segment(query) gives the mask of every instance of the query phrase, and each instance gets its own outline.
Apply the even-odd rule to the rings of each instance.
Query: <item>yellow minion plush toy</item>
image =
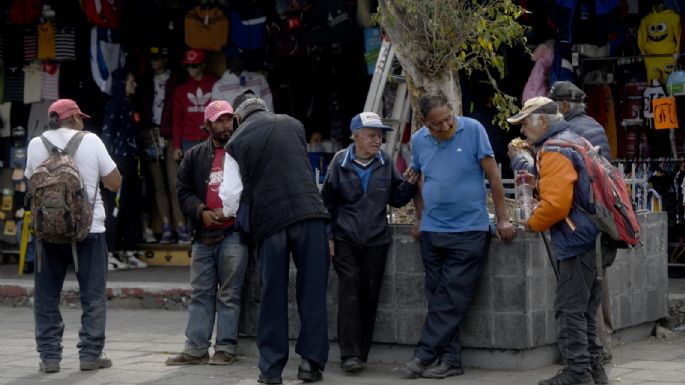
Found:
[[[641,21],[638,33],[638,45],[642,54],[671,54],[679,52],[679,46],[681,34],[680,17],[675,11],[660,6],[654,8],[652,12],[644,17]],[[674,70],[674,57],[653,57],[644,59],[647,73],[647,78],[650,83],[656,79],[665,85],[668,75]]]

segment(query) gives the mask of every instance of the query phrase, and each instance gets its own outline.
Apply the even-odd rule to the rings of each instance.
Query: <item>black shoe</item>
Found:
[[[321,381],[323,378],[321,371],[318,367],[314,362],[307,359],[303,358],[298,368],[298,373],[297,378],[305,382],[312,382]]]
[[[341,363],[341,368],[344,372],[349,373],[356,373],[361,371],[365,368],[359,357],[354,356],[343,359]]]
[[[430,368],[424,371],[421,375],[421,377],[425,378],[442,379],[453,376],[463,375],[465,370],[460,366],[456,366],[450,365],[446,363],[441,362],[436,366]]]
[[[608,377],[605,370],[603,365],[601,363],[597,363],[599,364],[592,365],[590,372],[592,377],[595,384],[600,385],[608,384],[609,382]]]
[[[412,359],[404,364],[403,369],[408,375],[409,378],[416,378],[420,377],[422,373],[426,371],[427,367],[418,357],[414,356]]]
[[[282,380],[281,376],[269,377],[262,373],[261,372],[258,378],[258,383],[269,384],[282,384]]]
[[[554,376],[548,379],[540,381],[537,385],[595,385],[592,376],[588,370],[581,372],[575,372],[568,368],[563,368]]]

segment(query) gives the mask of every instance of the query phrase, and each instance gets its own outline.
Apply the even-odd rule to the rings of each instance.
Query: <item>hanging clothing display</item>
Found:
[[[24,91],[23,100],[25,104],[36,103],[41,101],[42,89],[42,66],[40,62],[33,62],[23,68],[24,74]]]
[[[18,66],[5,67],[4,78],[4,102],[10,102],[14,101],[23,102],[24,98],[24,74],[23,67]]]
[[[618,157],[618,138],[614,99],[612,92],[611,86],[607,84],[591,86],[586,89],[588,102],[586,103],[587,109],[587,114],[593,118],[604,127],[607,137],[612,158]]]
[[[45,100],[41,102],[32,104],[27,125],[27,137],[29,140],[40,135],[48,129],[48,124],[49,120],[48,115],[48,110],[50,106],[54,101],[52,100]]]
[[[235,97],[249,89],[253,91],[258,96],[263,99],[270,111],[273,111],[273,103],[271,91],[265,76],[259,73],[247,71],[243,71],[238,75],[227,70],[220,79],[216,82],[212,88],[212,100],[225,100],[232,104]]]
[[[94,26],[91,30],[90,61],[93,79],[101,91],[111,96],[111,89],[112,83],[111,74],[116,70],[125,66],[125,56],[121,49],[119,42],[119,32],[116,30],[108,29],[98,26]]]
[[[59,87],[59,63],[44,63],[42,67],[42,100],[55,100],[59,99],[58,91]]]
[[[679,52],[679,48],[681,33],[680,17],[677,13],[670,9],[666,9],[660,10],[655,7],[652,12],[645,16],[640,23],[638,34],[638,45],[642,54],[670,54]],[[674,70],[674,61],[673,57],[646,57],[644,60],[647,73],[647,78],[649,82],[658,79],[665,85],[668,75]]]
[[[37,56],[38,60],[53,60],[56,58],[55,45],[55,33],[54,28],[51,22],[46,22],[37,26],[38,40],[38,51]]]
[[[76,60],[76,29],[72,26],[61,26],[55,29],[55,59],[59,61],[72,60]]]
[[[24,47],[23,54],[24,52],[24,61],[27,62],[31,61],[36,60],[37,56],[38,42],[38,38],[35,29],[31,28],[25,28],[23,37]]]

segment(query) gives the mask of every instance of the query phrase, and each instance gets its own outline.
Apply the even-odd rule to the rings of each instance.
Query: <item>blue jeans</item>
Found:
[[[414,354],[425,364],[430,364],[437,360],[453,366],[461,366],[461,345],[459,341],[458,328],[467,308],[475,293],[476,286],[486,261],[489,249],[490,231],[471,231],[459,233],[421,232],[420,241],[421,253],[425,271],[425,282],[428,310],[420,339]]]
[[[198,358],[206,354],[210,345],[216,317],[217,321],[217,332],[215,346],[215,351],[223,351],[235,354],[237,345],[237,332],[240,313],[241,295],[248,259],[247,245],[242,242],[239,232],[234,231],[220,241],[210,245],[195,242],[192,246],[191,275],[191,286],[193,290],[189,307],[189,316],[186,332],[185,353]]]
[[[107,250],[105,233],[91,233],[82,241],[77,243],[78,262],[79,266],[76,275],[79,284],[82,313],[78,345],[80,361],[90,361],[96,359],[103,350],[105,339],[106,307]],[[34,276],[35,281],[34,298],[35,337],[40,358],[44,361],[60,361],[62,357],[62,339],[65,326],[59,308],[61,293],[68,266],[73,263],[72,259],[71,244],[62,244],[42,243],[43,251],[40,273],[37,269]]]

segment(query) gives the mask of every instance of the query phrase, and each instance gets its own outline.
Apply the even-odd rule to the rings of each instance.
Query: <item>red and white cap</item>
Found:
[[[58,120],[64,120],[70,118],[72,115],[77,114],[85,118],[90,118],[90,116],[82,112],[77,104],[74,100],[70,99],[59,99],[51,104],[48,110],[48,116],[52,115],[53,112],[58,114]]]
[[[205,53],[201,50],[195,49],[191,49],[187,51],[186,51],[183,58],[182,63],[186,65],[191,64],[199,64],[204,63],[205,59]]]
[[[215,122],[221,115],[228,114],[233,115],[234,110],[231,105],[227,101],[221,100],[215,100],[208,104],[205,109],[204,114],[205,120],[209,120],[211,122]]]

